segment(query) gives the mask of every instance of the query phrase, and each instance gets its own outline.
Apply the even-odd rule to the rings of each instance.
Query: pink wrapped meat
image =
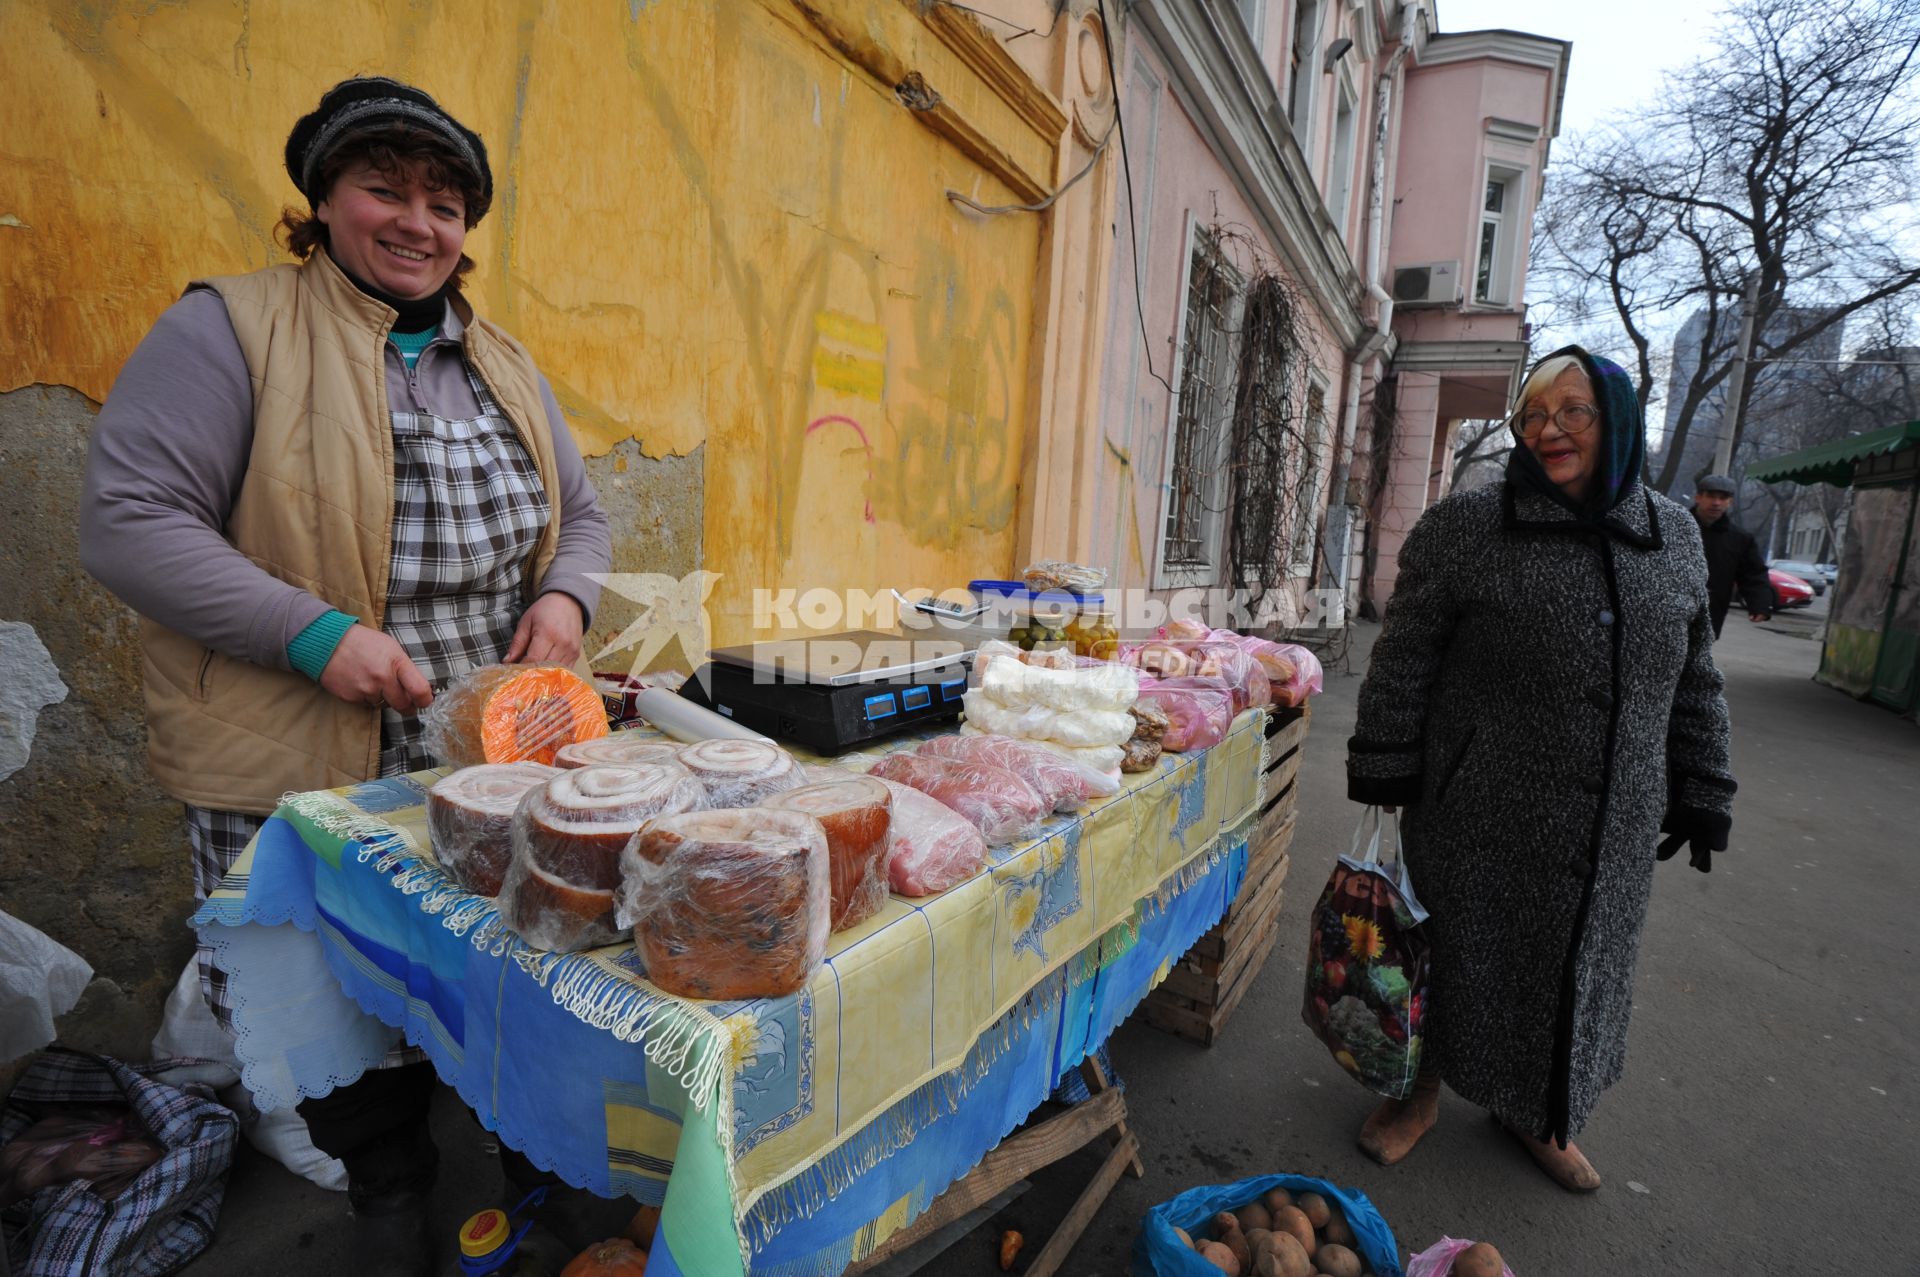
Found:
[[[1016,774],[994,765],[962,762],[919,754],[897,753],[881,761],[869,773],[875,777],[899,782],[931,796],[969,820],[991,844],[1011,842],[1037,828],[1052,806]]]
[[[988,764],[1006,769],[1028,783],[1055,811],[1066,812],[1078,810],[1096,797],[1109,797],[1118,792],[1118,782],[1031,742],[995,735],[953,735],[936,737],[920,744],[915,753],[963,762]]]
[[[1158,710],[1168,718],[1169,724],[1161,739],[1162,749],[1172,752],[1193,752],[1219,744],[1230,730],[1234,715],[1231,691],[1217,680],[1176,679],[1143,686],[1139,703]]]
[[[1208,641],[1194,644],[1192,651],[1193,666],[1191,672],[1193,676],[1220,679],[1232,689],[1235,713],[1251,707],[1263,707],[1272,703],[1271,683],[1264,669],[1253,656],[1237,644],[1226,641]]]
[[[978,872],[988,857],[988,845],[978,829],[944,804],[905,784],[882,779],[893,799],[887,869],[891,889],[902,896],[921,897],[936,894],[968,880]]]

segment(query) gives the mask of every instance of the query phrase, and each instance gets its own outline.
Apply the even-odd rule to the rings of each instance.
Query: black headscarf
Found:
[[[1579,503],[1549,478],[1531,448],[1518,440],[1510,454],[1507,471],[1508,484],[1545,495],[1583,519],[1597,519],[1618,505],[1637,479],[1644,459],[1644,422],[1631,379],[1623,368],[1578,346],[1568,345],[1548,355],[1534,367],[1564,355],[1572,355],[1585,370],[1594,389],[1602,434],[1596,462],[1595,480],[1587,501]]]

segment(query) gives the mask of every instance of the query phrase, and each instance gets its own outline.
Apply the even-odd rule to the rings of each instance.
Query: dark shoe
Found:
[[[352,1206],[350,1253],[354,1277],[432,1277],[427,1196],[409,1192],[367,1199]]]

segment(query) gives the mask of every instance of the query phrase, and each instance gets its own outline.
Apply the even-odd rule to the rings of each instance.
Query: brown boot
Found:
[[[1571,1141],[1563,1147],[1552,1141],[1539,1141],[1507,1125],[1506,1130],[1516,1138],[1551,1179],[1568,1191],[1579,1193],[1593,1192],[1601,1186],[1601,1176]]]
[[[1421,1073],[1416,1079],[1413,1090],[1405,1099],[1383,1101],[1366,1120],[1357,1139],[1358,1148],[1382,1165],[1391,1166],[1404,1159],[1437,1120],[1440,1079],[1438,1074]]]

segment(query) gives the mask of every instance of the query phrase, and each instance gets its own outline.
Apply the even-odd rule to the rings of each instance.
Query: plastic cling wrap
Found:
[[[620,882],[620,851],[642,824],[653,817],[688,812],[704,806],[707,797],[699,783],[682,770],[658,767],[590,767],[565,771],[527,795],[513,817],[512,858],[500,895],[501,916],[530,944],[549,950],[569,951],[612,943],[620,936],[614,921],[614,893]]]
[[[1135,736],[1123,748],[1123,758],[1119,767],[1123,773],[1136,773],[1151,770],[1157,763],[1164,749],[1161,740]]]
[[[685,770],[677,760],[681,746],[645,732],[621,731],[602,738],[576,742],[563,747],[555,754],[554,765],[563,768],[578,768],[592,766],[617,766],[664,765]]]
[[[1124,711],[1135,701],[1139,678],[1128,669],[1103,661],[1076,669],[1055,669],[998,659],[991,661],[981,676],[980,691],[993,700],[1012,709],[1035,705],[1065,713],[1087,710]]]
[[[893,799],[887,871],[892,890],[906,897],[925,897],[956,886],[975,875],[987,859],[989,847],[977,828],[944,804],[909,786],[882,779]]]
[[[915,752],[964,762],[977,762],[1005,768],[1027,782],[1054,810],[1064,812],[1077,810],[1096,797],[1109,797],[1118,792],[1118,783],[1099,772],[1070,761],[1038,745],[1006,736],[988,735],[946,735],[926,740]]]
[[[762,803],[766,809],[804,812],[820,821],[827,837],[831,884],[831,930],[836,932],[860,923],[880,910],[888,895],[887,861],[893,800],[887,785],[875,778],[855,775],[842,780],[811,784],[775,795]]]
[[[691,998],[731,1000],[781,996],[801,990],[824,958],[830,926],[831,890],[827,834],[818,820],[804,812],[751,808],[688,813],[649,821],[622,855],[621,922],[630,925],[649,980],[666,992]]]
[[[1142,689],[1141,702],[1165,715],[1170,722],[1161,738],[1162,749],[1171,752],[1192,752],[1218,745],[1230,729],[1234,715],[1231,693],[1226,687],[1200,680],[1175,682],[1155,684]]]
[[[1123,756],[1121,745],[1108,745],[1088,747],[1075,747],[1044,739],[1029,739],[1028,743],[1092,771],[1106,776],[1117,783],[1117,772]],[[960,733],[964,737],[996,734],[985,732],[970,722],[961,726]]]
[[[870,774],[915,788],[946,805],[974,824],[989,843],[1009,843],[1036,829],[1052,806],[1015,774],[993,765],[961,762],[925,755],[901,753],[884,758]]]
[[[528,791],[557,777],[559,769],[532,761],[472,766],[456,771],[436,782],[429,791],[427,805],[431,848],[436,859],[466,890],[486,897],[499,894],[512,854],[511,830],[513,815]]]
[[[679,760],[706,788],[710,808],[751,807],[778,793],[805,785],[807,779],[789,754],[778,746],[760,740],[716,739],[689,745],[680,750]]]
[[[426,750],[445,765],[457,766],[524,761],[551,763],[558,749],[572,742],[606,736],[609,726],[600,693],[574,672],[559,665],[484,665],[460,677],[421,712]]]

